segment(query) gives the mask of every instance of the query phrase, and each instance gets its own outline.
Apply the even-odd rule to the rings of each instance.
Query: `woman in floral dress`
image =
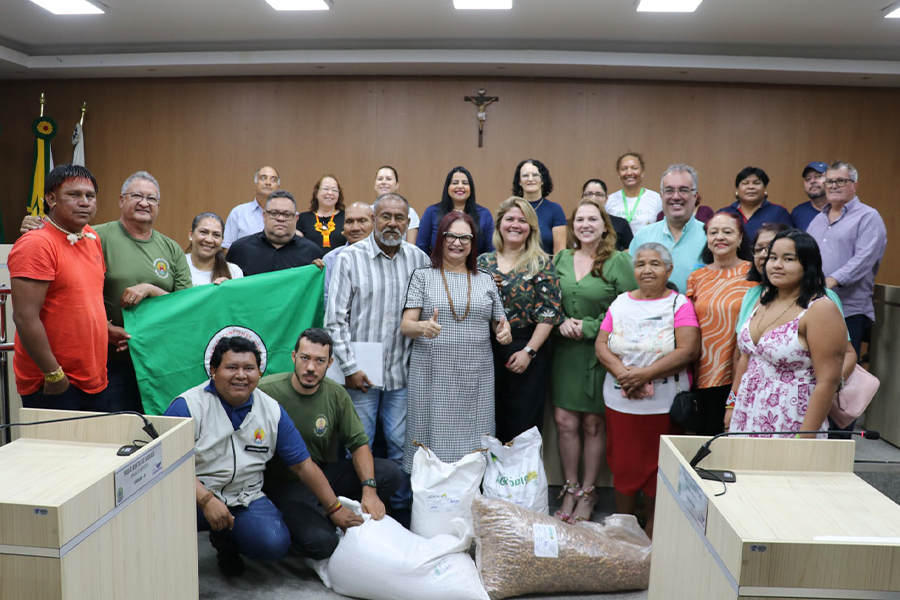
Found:
[[[821,266],[821,255],[815,239],[803,231],[792,229],[775,235],[763,273],[763,289],[759,304],[750,319],[742,326],[738,339],[739,349],[747,360],[741,360],[735,375],[734,387],[728,402],[734,406],[729,431],[764,431],[763,437],[791,437],[795,435],[774,432],[815,432],[828,430],[827,417],[833,397],[840,385],[842,363],[846,347],[847,333],[840,310],[825,294],[825,279]]]
[[[499,208],[493,235],[493,245],[498,251],[485,253],[478,257],[478,267],[492,274],[501,294],[507,318],[512,329],[513,342],[505,346],[493,342],[495,381],[496,437],[505,443],[534,426],[542,428],[547,390],[549,385],[550,352],[546,342],[554,326],[562,322],[559,280],[554,265],[543,250],[537,216],[530,204],[522,198],[513,196],[504,201]]]

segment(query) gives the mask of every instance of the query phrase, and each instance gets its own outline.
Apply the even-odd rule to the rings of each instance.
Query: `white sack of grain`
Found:
[[[341,595],[372,600],[489,600],[480,580],[472,558],[468,553],[471,536],[462,519],[455,520],[458,535],[441,534],[429,539],[413,534],[388,515],[377,521],[363,514],[365,521],[362,525],[350,528],[344,533],[335,551],[329,559],[315,562],[316,570],[325,585]],[[342,504],[361,515],[359,504],[341,497]]]
[[[504,499],[529,510],[545,514],[549,513],[548,492],[548,483],[543,464],[542,451],[542,437],[536,426],[516,436],[508,445],[502,444],[498,439],[488,435],[482,435],[481,442],[487,449],[487,464],[483,484],[483,494],[487,497]]]
[[[471,502],[478,493],[485,469],[484,456],[479,452],[468,454],[455,463],[444,463],[428,448],[420,445],[414,456],[411,477],[413,497],[410,528],[412,532],[427,538],[440,534],[456,535],[458,531],[452,521],[458,517],[464,520],[468,531],[472,531]]]

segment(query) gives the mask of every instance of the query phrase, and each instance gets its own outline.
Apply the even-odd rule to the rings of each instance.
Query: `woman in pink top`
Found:
[[[700,331],[693,307],[688,298],[666,287],[672,268],[671,254],[659,243],[647,243],[637,247],[634,258],[634,274],[639,286],[638,290],[622,294],[611,304],[601,325],[595,346],[598,361],[608,370],[603,391],[606,409],[608,463],[613,474],[617,513],[634,514],[637,493],[643,492],[647,514],[646,532],[652,537],[656,488],[656,477],[660,435],[675,433],[668,414],[676,392],[690,388],[687,367],[698,358],[700,350]]]

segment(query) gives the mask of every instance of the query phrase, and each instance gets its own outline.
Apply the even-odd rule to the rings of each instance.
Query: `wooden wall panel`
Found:
[[[161,181],[163,203],[157,229],[185,243],[190,219],[201,210],[213,210],[225,217],[232,207],[253,197],[252,174],[260,165],[272,164],[305,210],[313,184],[322,173],[332,172],[341,180],[347,200],[373,200],[374,171],[380,164],[392,164],[400,171],[400,190],[420,212],[439,199],[446,171],[460,163],[474,174],[479,202],[493,209],[510,194],[513,167],[524,157],[539,158],[548,164],[557,188],[552,197],[569,212],[579,197],[582,182],[597,175],[618,190],[614,159],[627,149],[642,151],[648,164],[645,184],[656,190],[660,173],[672,162],[686,162],[698,168],[703,202],[717,209],[734,200],[734,175],[747,164],[763,167],[770,175],[769,198],[790,208],[805,200],[799,170],[811,160],[849,159],[860,169],[860,198],[880,210],[892,235],[900,226],[892,201],[896,193],[890,174],[900,172],[900,90],[689,83],[447,78],[260,78],[232,78],[0,81],[0,172],[6,185],[0,187],[0,201],[7,240],[14,240],[28,194],[33,147],[30,125],[37,114],[40,92],[47,94],[47,114],[59,123],[60,131],[53,145],[56,163],[71,159],[70,135],[82,102],[89,104],[85,127],[87,164],[101,183],[99,222],[118,218],[117,196],[122,180],[134,170],[147,169]],[[476,108],[462,97],[477,93],[479,86],[501,99],[488,107],[483,149],[477,147]],[[878,280],[900,285],[900,258],[887,254]]]

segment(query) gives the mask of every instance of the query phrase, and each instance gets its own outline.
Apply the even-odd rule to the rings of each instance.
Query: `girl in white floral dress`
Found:
[[[728,402],[734,408],[729,431],[794,432],[814,432],[827,430],[827,414],[840,381],[842,362],[846,346],[846,328],[839,309],[825,294],[825,279],[821,269],[821,256],[815,240],[804,232],[792,229],[776,235],[772,242],[763,275],[763,293],[751,319],[744,324],[738,337],[738,345],[742,355],[735,374],[735,383]],[[778,437],[791,437],[790,433]]]

